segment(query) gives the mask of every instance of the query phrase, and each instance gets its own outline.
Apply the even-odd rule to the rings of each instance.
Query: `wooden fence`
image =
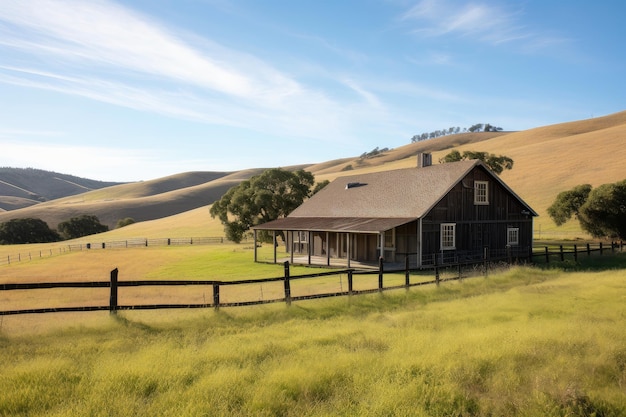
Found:
[[[408,268],[408,261],[404,270],[384,270],[384,263],[380,261],[378,270],[366,270],[344,269],[327,272],[292,276],[289,261],[284,263],[284,274],[280,277],[232,281],[194,280],[141,280],[123,281],[119,280],[119,269],[112,270],[108,281],[87,282],[23,283],[0,284],[0,291],[29,290],[40,290],[60,288],[109,288],[109,305],[36,308],[0,311],[0,316],[9,315],[46,313],[57,312],[109,311],[112,315],[121,310],[141,310],[195,308],[212,308],[244,306],[283,302],[289,305],[294,301],[372,293],[431,284],[437,285],[448,280],[457,280],[477,274],[486,276],[490,265],[486,262],[477,262],[452,265],[435,265],[417,270]],[[118,303],[120,289],[127,287],[147,287],[149,286],[198,286],[209,287],[213,290],[210,302],[194,303],[174,303],[127,305]],[[270,297],[263,299],[244,299],[225,301],[221,299],[221,290],[228,287],[246,285],[262,285],[269,283],[281,283],[282,294],[277,297]],[[338,291],[311,293],[304,295],[293,295],[292,285],[295,281],[319,279],[332,276],[347,276],[347,288]],[[355,281],[368,275],[377,277],[377,285],[369,288],[355,289]],[[392,285],[386,283],[385,278],[393,274],[394,278]],[[399,277],[403,278],[399,284]]]
[[[82,241],[63,244],[62,242],[50,243],[55,246],[50,248],[37,250],[32,250],[28,252],[20,253],[0,258],[0,266],[41,258],[50,257],[71,252],[89,250],[130,248],[164,246],[201,245],[232,243],[224,237],[182,237],[180,238],[136,238],[123,240],[95,242],[91,241],[86,242]]]
[[[438,285],[443,281],[458,280],[472,276],[487,276],[492,266],[487,250],[482,260],[442,264],[437,263],[438,256],[433,256],[434,264],[417,268],[409,268],[409,258],[406,257],[404,268],[387,270],[381,258],[377,269],[367,270],[344,269],[327,272],[292,276],[289,262],[284,262],[284,276],[271,278],[231,281],[197,280],[139,280],[119,281],[119,269],[111,270],[109,281],[83,282],[13,283],[0,284],[0,292],[20,290],[39,290],[63,288],[109,288],[109,305],[32,308],[0,311],[0,316],[58,312],[105,311],[115,314],[121,310],[143,310],[193,308],[212,308],[244,306],[283,302],[289,305],[294,301],[372,293],[432,284]],[[195,303],[119,304],[119,289],[127,287],[148,287],[152,286],[199,286],[212,288],[212,297],[209,302]],[[221,298],[221,290],[229,287],[248,285],[261,285],[269,283],[282,283],[281,294],[277,296],[258,299],[244,299],[225,301]],[[573,244],[573,250],[566,250],[561,244],[558,251],[550,251],[548,247],[533,251],[533,258],[542,257],[548,264],[551,258],[558,257],[562,262],[569,253],[576,259],[583,253],[588,256],[595,252],[602,254],[606,251],[623,250],[623,242],[608,245],[598,244],[597,248],[589,244],[582,247]],[[292,283],[302,280],[311,280],[326,277],[347,276],[347,290],[343,289],[343,284],[339,291],[309,293],[302,295],[294,295],[292,291]],[[369,275],[377,276],[376,285],[367,288],[355,289],[355,281]],[[392,280],[385,280],[392,276]]]
[[[566,257],[577,262],[580,255],[590,256],[594,253],[599,253],[601,256],[605,252],[615,253],[617,251],[622,252],[624,247],[623,241],[619,242],[612,242],[608,244],[604,244],[601,242],[597,244],[592,244],[588,243],[581,245],[573,244],[570,248],[560,244],[558,248],[546,246],[536,247],[533,250],[533,261],[542,261],[546,263],[557,260],[562,262],[566,260]]]

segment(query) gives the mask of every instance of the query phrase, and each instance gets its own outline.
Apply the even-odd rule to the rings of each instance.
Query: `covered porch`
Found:
[[[257,249],[259,237],[258,232],[263,231],[271,233],[274,251],[273,263],[288,261],[295,263],[315,266],[358,267],[378,268],[378,262],[381,257],[388,263],[404,263],[407,254],[414,260],[412,264],[419,265],[419,255],[420,239],[415,226],[419,224],[416,219],[402,218],[293,218],[288,217],[254,227],[255,262],[258,262]],[[277,249],[281,241],[288,256],[279,258]]]

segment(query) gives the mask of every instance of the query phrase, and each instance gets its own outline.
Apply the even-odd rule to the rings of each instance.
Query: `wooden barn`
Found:
[[[305,202],[288,216],[254,227],[256,248],[257,231],[264,230],[273,233],[277,246],[278,237],[282,237],[292,262],[350,266],[351,262],[377,264],[380,257],[387,263],[404,263],[408,259],[411,267],[482,259],[487,254],[490,259],[527,258],[531,255],[533,236],[533,217],[538,215],[494,173],[478,160],[474,160],[432,165],[430,154],[419,154],[417,168],[403,169],[339,177]]]

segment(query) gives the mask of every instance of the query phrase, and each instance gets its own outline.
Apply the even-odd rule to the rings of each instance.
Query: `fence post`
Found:
[[[384,263],[382,255],[380,258],[379,256],[379,266],[378,285],[378,290],[380,293],[383,289],[383,279],[384,269],[383,265]]]
[[[118,268],[116,268],[110,272],[110,302],[109,309],[110,315],[116,315],[118,307],[118,285],[117,287],[118,279]]]
[[[603,245],[601,241],[599,244],[600,255],[604,254],[603,253]]]
[[[410,280],[409,261],[409,257],[407,254],[405,257],[405,287],[408,289],[410,285]]]
[[[214,308],[217,312],[218,311],[220,306],[220,287],[219,283],[214,283],[213,286],[213,300]]]
[[[462,279],[462,266],[460,262],[458,264],[458,277],[461,282]]]
[[[440,279],[438,265],[437,255],[435,252],[434,257],[434,263],[435,277],[436,285],[439,286],[440,284]]]
[[[290,272],[289,261],[285,261],[284,264],[284,286],[285,300],[287,305],[290,306],[291,304],[291,300],[290,279]]]
[[[613,241],[611,243],[611,252],[614,253],[615,251],[615,245]]]
[[[353,272],[352,270],[348,270],[348,293],[350,296],[353,295]]]
[[[586,245],[587,253],[587,255],[590,256],[591,254],[590,244],[588,242]]]
[[[578,260],[577,250],[577,246],[578,245],[574,244],[574,259],[576,263]]]
[[[546,263],[549,263],[549,251],[548,246],[545,246],[545,255]]]

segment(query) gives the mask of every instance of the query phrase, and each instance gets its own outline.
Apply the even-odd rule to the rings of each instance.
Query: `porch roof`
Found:
[[[259,230],[307,231],[324,232],[377,233],[386,231],[418,219],[414,217],[392,218],[356,217],[286,217],[268,223],[255,226],[254,229]]]

